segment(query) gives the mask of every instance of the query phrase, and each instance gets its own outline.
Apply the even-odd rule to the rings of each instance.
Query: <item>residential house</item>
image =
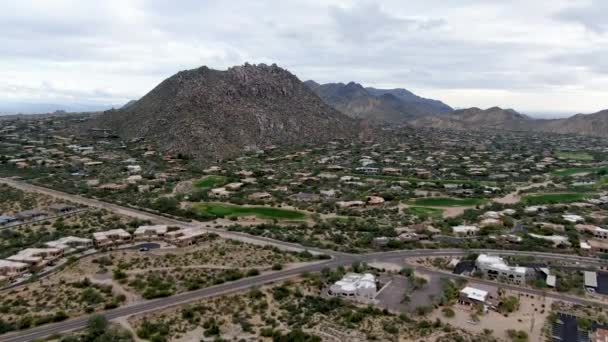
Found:
[[[270,193],[266,192],[256,192],[249,195],[248,194],[248,199],[256,201],[269,201],[273,199],[273,197]]]
[[[16,278],[25,273],[30,269],[30,264],[22,262],[13,261],[7,260],[0,260],[0,279],[4,278],[5,279],[12,279]]]
[[[93,241],[90,239],[71,236],[67,236],[69,237],[64,237],[57,240],[46,242],[45,245],[52,248],[56,248],[62,250],[64,254],[87,249],[93,247]]]
[[[232,193],[233,192],[227,191],[225,187],[221,187],[219,188],[215,188],[210,190],[208,194],[210,197],[221,198],[225,198],[229,197]]]
[[[131,236],[128,232],[123,229],[112,229],[112,230],[101,232],[97,232],[93,233],[94,240],[96,247],[104,247],[120,245],[120,244],[127,243],[131,241]]]
[[[460,226],[456,226],[452,227],[452,230],[453,234],[460,236],[471,236],[476,234],[479,230],[480,229],[476,226],[470,225],[458,225]]]
[[[588,240],[587,239],[587,243],[590,247],[591,252],[596,254],[601,253],[601,254],[608,253],[608,242],[604,240],[592,239]]]
[[[337,207],[342,209],[346,208],[361,207],[365,205],[365,202],[361,201],[339,201],[337,202],[336,203]]]
[[[552,242],[555,246],[561,246],[559,245],[569,246],[570,244],[569,240],[567,236],[555,235],[538,235],[540,234],[529,233],[528,235],[533,238],[538,239],[544,240]]]
[[[380,205],[384,203],[385,201],[383,197],[377,196],[368,196],[366,200],[367,205]]]
[[[493,279],[502,279],[508,282],[520,285],[525,284],[527,279],[530,275],[529,271],[526,267],[514,266],[509,266],[502,257],[484,254],[480,254],[477,258],[475,264],[477,269],[483,273],[486,278]]]
[[[488,286],[480,285],[475,285],[467,286],[462,289],[459,294],[458,303],[465,305],[470,305],[474,306],[476,305],[491,306],[495,305],[498,299],[498,296],[496,288]]]
[[[141,226],[136,229],[133,235],[134,240],[146,240],[163,239],[168,231],[168,227],[165,225],[144,225],[146,226]]]
[[[352,273],[347,273],[343,278],[332,285],[329,290],[329,294],[333,296],[339,296],[361,301],[368,302],[374,299],[377,293],[377,287],[375,275],[368,273],[364,274]]]
[[[16,254],[8,257],[6,260],[18,262],[26,263],[34,267],[42,267],[62,257],[63,255],[63,250],[56,248],[27,248],[20,251]]]
[[[166,235],[166,240],[171,243],[175,244],[176,246],[183,247],[195,244],[199,240],[207,234],[204,230],[197,228],[186,228],[169,232]]]

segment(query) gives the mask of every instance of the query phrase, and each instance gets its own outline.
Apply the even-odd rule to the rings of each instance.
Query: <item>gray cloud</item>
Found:
[[[456,0],[447,2],[439,0],[387,0],[382,2],[335,0],[246,1],[190,0],[171,2],[160,0],[110,0],[95,2],[72,0],[22,0],[4,5],[0,15],[0,99],[91,100],[110,104],[121,103],[124,99],[140,97],[165,78],[180,70],[206,65],[220,69],[246,62],[278,63],[302,78],[324,82],[353,80],[376,86],[398,86],[431,93],[455,106],[483,106],[487,103],[521,109],[548,110],[568,108],[579,105],[563,95],[576,88],[580,104],[591,103],[591,95],[608,88],[605,72],[608,67],[600,58],[605,41],[601,34],[605,28],[601,16],[608,6],[599,1],[586,2],[576,6],[569,0],[552,0],[549,4],[524,0]],[[584,25],[595,34],[589,34],[563,22]],[[544,96],[515,96],[522,93],[540,94]],[[579,111],[591,111],[599,108],[588,106]]]
[[[565,21],[572,22],[582,25],[587,29],[597,33],[604,33],[608,28],[608,22],[606,19],[608,15],[608,3],[604,0],[590,0],[585,3],[574,7],[570,7],[561,11],[557,14],[557,18]]]
[[[383,39],[394,39],[396,35],[406,33],[411,31],[428,30],[436,28],[445,24],[444,20],[439,18],[427,19],[404,18],[392,15],[383,10],[380,6],[378,2],[364,1],[356,3],[351,7],[346,8],[340,7],[331,7],[329,13],[336,25],[337,30],[342,38],[354,42],[370,41]]]

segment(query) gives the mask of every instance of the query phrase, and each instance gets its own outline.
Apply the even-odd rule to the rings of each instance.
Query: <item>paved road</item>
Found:
[[[103,312],[105,316],[110,319],[148,312],[171,307],[196,300],[235,292],[291,278],[305,272],[316,272],[321,270],[326,267],[336,267],[340,265],[348,264],[347,260],[336,261],[335,259],[308,265],[274,273],[264,274],[256,277],[246,278],[236,281],[180,294],[170,297],[147,301]],[[21,332],[5,335],[0,338],[0,341],[13,342],[22,342],[45,337],[57,333],[63,333],[84,328],[89,316],[85,316],[58,323],[38,327]]]
[[[186,222],[138,209],[119,205],[77,195],[67,193],[7,178],[0,178],[0,182],[25,191],[38,193],[96,208],[103,209],[122,215],[143,220],[148,220],[157,224],[163,224],[187,228],[193,227],[202,229],[206,231],[216,233],[222,237],[260,245],[272,245],[285,250],[300,251],[307,250],[313,253],[321,254],[325,254],[333,256],[346,255],[344,253],[312,247],[303,246],[299,244],[286,242],[239,232],[234,232],[210,227],[206,227],[204,223],[196,221]]]
[[[608,265],[605,261],[597,259],[576,256],[534,252],[493,250],[470,250],[450,249],[434,250],[430,249],[420,250],[406,250],[372,253],[361,255],[356,255],[314,248],[310,248],[299,245],[236,232],[227,232],[217,229],[205,228],[209,231],[215,232],[224,237],[256,243],[269,244],[286,249],[301,250],[307,249],[319,253],[330,255],[333,259],[290,269],[261,275],[164,298],[142,302],[107,311],[103,313],[109,320],[121,317],[155,311],[205,298],[231,293],[291,278],[306,272],[317,272],[326,267],[332,268],[351,264],[356,261],[367,262],[380,262],[401,261],[405,258],[412,257],[425,257],[459,255],[470,253],[490,252],[505,255],[530,256],[546,260],[565,261],[576,261],[598,265]],[[197,226],[201,223],[186,223],[144,211],[86,198],[7,179],[0,179],[0,181],[24,190],[38,192],[94,207],[106,209],[122,215],[144,219],[159,223],[181,226]],[[0,337],[0,341],[13,342],[22,342],[45,337],[57,333],[63,333],[81,329],[85,327],[88,316],[78,318],[34,328],[24,331],[8,334]],[[588,304],[595,303],[582,299],[556,293],[545,293],[544,291],[501,284],[500,286],[509,289],[536,295],[544,295],[548,297],[580,304]],[[461,277],[461,276],[430,270],[419,266],[415,266],[421,271],[448,277]],[[481,283],[496,284],[482,280],[474,280]]]

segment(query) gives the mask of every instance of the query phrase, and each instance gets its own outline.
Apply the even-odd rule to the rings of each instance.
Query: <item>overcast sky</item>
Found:
[[[490,107],[495,105],[527,112],[592,112],[608,108],[608,0],[402,0],[391,1],[289,0],[276,1],[154,0],[114,0],[94,1],[72,0],[0,0],[0,102],[27,101],[60,103],[91,102],[118,104],[141,97],[159,82],[180,70],[206,65],[218,69],[245,63],[275,63],[290,70],[302,80],[313,79],[319,82],[347,82],[353,80],[369,86],[407,88],[423,96],[440,99],[454,107]]]

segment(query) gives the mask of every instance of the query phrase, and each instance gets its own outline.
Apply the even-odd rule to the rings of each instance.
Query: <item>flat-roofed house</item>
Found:
[[[584,278],[584,285],[588,292],[595,292],[598,286],[597,273],[592,271],[585,271],[583,272]]]
[[[377,288],[375,276],[369,273],[364,274],[352,273],[346,273],[343,278],[332,285],[329,290],[329,294],[335,296],[340,296],[362,301],[370,301],[374,299],[377,293]]]
[[[586,241],[588,242],[587,243],[590,247],[591,252],[594,253],[608,253],[608,242],[605,240],[591,239]]]
[[[144,225],[146,226],[141,226],[136,229],[134,233],[134,240],[142,240],[163,239],[168,231],[168,227],[165,225]]]
[[[459,296],[458,303],[465,305],[493,305],[498,296],[496,290],[485,286],[476,285],[472,285],[464,288],[460,291]]]
[[[62,250],[64,254],[84,250],[93,247],[93,241],[90,239],[71,236],[67,236],[69,237],[64,237],[57,240],[46,242],[45,245],[52,248],[57,248]]]
[[[264,201],[268,201],[273,199],[273,197],[270,193],[266,192],[256,192],[249,195],[248,196],[249,199],[253,200]]]
[[[22,262],[13,261],[7,260],[0,260],[0,276],[10,279],[15,278],[27,272],[30,268],[30,264]]]
[[[225,198],[230,197],[230,196],[232,193],[233,192],[227,191],[225,187],[219,187],[221,188],[217,188],[211,189],[208,193],[208,194],[210,197],[221,198]]]
[[[176,245],[180,247],[183,247],[195,244],[199,240],[206,235],[205,231],[199,228],[187,228],[169,232],[168,231],[166,238],[167,241]]]
[[[456,226],[452,227],[452,230],[455,235],[464,236],[468,236],[475,235],[479,230],[479,228],[475,226],[469,225],[458,225],[460,226]]]
[[[480,254],[477,258],[475,264],[478,270],[484,273],[485,276],[490,279],[503,279],[508,282],[520,285],[525,284],[528,277],[533,276],[526,267],[514,266],[509,266],[504,260],[504,259],[498,256],[484,254]]]
[[[124,243],[131,242],[131,236],[128,232],[123,229],[112,229],[112,230],[101,232],[96,232],[93,234],[95,245],[98,247],[104,247],[118,245]]]
[[[62,257],[63,255],[63,250],[56,248],[27,248],[22,250],[16,254],[6,258],[6,260],[20,262],[29,264],[34,267],[40,267],[45,266],[49,263]]]

